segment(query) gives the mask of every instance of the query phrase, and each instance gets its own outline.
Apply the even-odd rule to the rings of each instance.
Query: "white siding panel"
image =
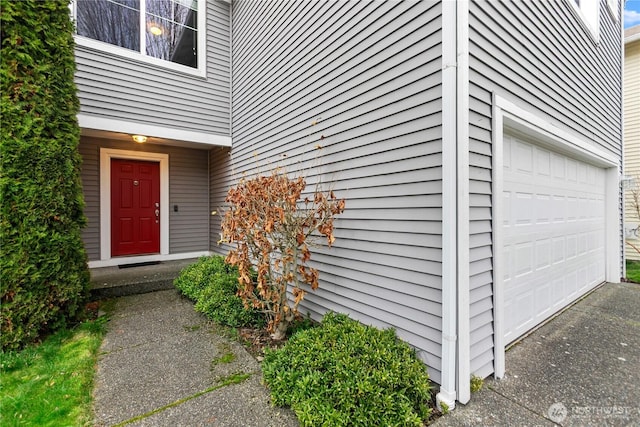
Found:
[[[336,242],[332,248],[320,247],[312,255],[312,264],[320,270],[321,287],[305,297],[303,309],[317,319],[328,310],[345,312],[362,321],[381,327],[395,326],[400,336],[415,346],[436,383],[440,381],[441,329],[441,215],[441,35],[440,4],[435,2],[237,2],[233,6],[233,148],[228,166],[222,156],[212,157],[212,169],[232,169],[236,176],[266,171],[278,163],[294,174],[304,171],[310,184],[319,181],[330,184],[339,197],[346,198],[346,211],[336,221]],[[221,200],[232,179],[212,189],[212,200]]]

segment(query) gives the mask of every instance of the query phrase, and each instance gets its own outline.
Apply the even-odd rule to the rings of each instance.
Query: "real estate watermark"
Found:
[[[562,422],[567,416],[568,412],[566,406],[562,403],[557,402],[551,405],[548,410],[547,414],[552,421],[558,423]]]
[[[636,408],[628,406],[619,406],[615,405],[611,406],[597,406],[593,405],[585,406],[576,406],[568,408],[561,402],[556,402],[549,407],[547,414],[550,420],[554,422],[559,423],[568,418],[588,418],[592,417],[603,418],[630,418],[636,415],[640,415],[640,411]]]

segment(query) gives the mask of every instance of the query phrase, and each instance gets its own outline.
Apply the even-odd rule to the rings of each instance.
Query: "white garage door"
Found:
[[[605,184],[605,173],[603,169],[510,136],[504,135],[504,247],[505,343],[511,342],[591,289],[605,280],[605,220],[604,216]]]

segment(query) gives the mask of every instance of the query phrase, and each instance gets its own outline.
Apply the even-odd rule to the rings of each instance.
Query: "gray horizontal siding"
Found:
[[[207,151],[173,146],[144,144],[140,145],[129,142],[82,136],[79,150],[83,158],[82,179],[85,202],[85,214],[88,219],[88,225],[83,231],[83,239],[90,261],[100,260],[100,189],[99,176],[100,148],[110,148],[133,151],[164,153],[169,154],[169,224],[170,254],[209,250],[209,192],[208,155]],[[174,212],[174,205],[178,205],[178,212]]]
[[[209,199],[208,155],[205,150],[188,149],[172,147],[166,150],[169,154],[169,167],[170,239],[170,253],[182,253],[196,251],[205,251],[209,249],[209,222],[210,218]],[[178,205],[178,212],[174,212],[174,205]]]
[[[98,146],[86,137],[82,137],[78,149],[82,159],[81,177],[85,206],[84,213],[87,220],[87,225],[82,231],[82,238],[89,261],[100,259],[100,177],[100,159]]]
[[[481,1],[470,3],[470,95],[469,99],[470,203],[470,279],[471,371],[483,377],[493,372],[492,236],[491,231],[491,114],[492,92],[541,117],[553,124],[615,155],[620,156],[620,54],[619,26],[613,22],[604,2],[601,2],[600,44],[595,45],[587,31],[571,10],[571,5],[564,1],[532,2],[494,2]]]
[[[225,255],[227,251],[218,244],[220,237],[222,217],[224,210],[229,181],[232,174],[230,162],[230,150],[227,148],[217,147],[210,150],[209,155],[210,172],[209,177],[209,189],[210,211],[217,214],[211,215],[210,222],[210,250],[215,253]]]
[[[207,1],[207,78],[191,76],[142,62],[113,55],[78,45],[76,47],[76,58],[77,68],[75,80],[78,88],[82,114],[200,132],[223,135],[230,134],[230,5],[221,1]]]
[[[440,382],[441,357],[442,221],[441,196],[441,23],[439,2],[238,2],[233,4],[233,144],[230,167],[221,156],[212,162],[212,169],[233,170],[236,177],[281,164],[294,174],[303,171],[311,184],[320,180],[333,188],[337,195],[346,199],[346,209],[336,222],[336,243],[331,249],[322,246],[313,251],[312,262],[320,271],[321,287],[305,297],[303,310],[317,318],[329,310],[345,312],[362,321],[381,327],[395,326],[400,336],[416,347],[435,381]],[[212,200],[223,200],[222,194],[233,181],[228,180],[212,194]]]

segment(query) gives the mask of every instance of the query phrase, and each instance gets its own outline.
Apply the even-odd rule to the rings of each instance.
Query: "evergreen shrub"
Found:
[[[303,426],[421,426],[430,416],[431,389],[426,368],[407,344],[398,339],[393,329],[381,330],[360,323],[343,314],[328,313],[324,318],[320,326],[295,333],[281,349],[266,351],[262,367],[265,383],[269,386],[273,403],[278,406],[291,406]]]
[[[265,317],[259,312],[250,308],[246,309],[241,299],[237,294],[239,284],[237,267],[226,264],[222,256],[201,257],[196,263],[184,268],[174,282],[177,289],[184,295],[195,302],[195,310],[204,314],[210,319],[220,324],[233,327],[250,326],[263,326]]]
[[[0,229],[0,297],[2,305],[0,339],[3,349],[17,349],[47,331],[62,327],[79,314],[89,289],[89,275],[81,235],[81,228],[84,224],[82,188],[80,178],[79,129],[76,117],[79,107],[74,80],[74,56],[73,25],[69,16],[68,2],[51,0],[1,0],[1,51],[0,58],[1,94],[0,201],[1,208]]]

